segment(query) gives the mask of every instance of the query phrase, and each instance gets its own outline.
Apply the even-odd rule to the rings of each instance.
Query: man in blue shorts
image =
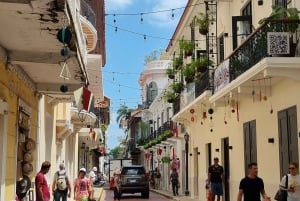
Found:
[[[220,196],[224,195],[223,194],[223,188],[224,174],[224,170],[222,166],[218,164],[219,162],[219,160],[216,156],[214,159],[214,164],[209,167],[208,172],[208,182],[209,182],[211,186],[211,190],[213,195],[213,200],[215,200],[215,196],[217,196],[217,201],[220,201]]]

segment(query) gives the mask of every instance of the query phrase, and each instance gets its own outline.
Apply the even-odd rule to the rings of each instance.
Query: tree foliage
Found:
[[[145,56],[144,61],[144,65],[145,65],[150,62],[153,61],[158,60],[160,57],[162,53],[162,50],[155,50],[153,51],[148,55]]]
[[[109,156],[110,155],[111,155],[113,159],[117,159],[122,150],[123,149],[119,146],[118,146],[110,150]]]
[[[122,120],[125,120],[130,118],[131,113],[133,110],[134,109],[129,109],[128,106],[124,105],[121,105],[119,109],[117,111],[117,116],[116,120],[119,125],[119,128],[123,127],[122,126]]]

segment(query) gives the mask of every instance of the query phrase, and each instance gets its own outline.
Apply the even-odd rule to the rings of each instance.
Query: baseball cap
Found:
[[[79,172],[82,172],[86,173],[86,169],[84,168],[80,168]]]

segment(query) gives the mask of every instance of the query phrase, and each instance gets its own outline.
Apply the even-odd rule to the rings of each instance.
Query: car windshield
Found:
[[[127,169],[123,169],[122,172],[123,175],[141,175],[145,174],[145,170],[141,168],[125,168]]]

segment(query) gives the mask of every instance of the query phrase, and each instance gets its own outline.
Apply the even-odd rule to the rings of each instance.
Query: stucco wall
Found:
[[[7,141],[7,156],[6,160],[2,162],[6,170],[5,173],[6,176],[5,181],[5,200],[12,200],[15,196],[15,183],[17,175],[17,134],[18,104],[18,98],[22,99],[31,109],[30,120],[30,128],[29,137],[36,140],[37,132],[37,119],[38,99],[35,95],[34,91],[22,80],[19,78],[14,70],[6,70],[4,63],[0,61],[0,98],[6,101],[8,104],[9,112],[8,110]],[[33,166],[35,166],[35,161],[32,162]],[[33,178],[34,174],[30,177]]]

